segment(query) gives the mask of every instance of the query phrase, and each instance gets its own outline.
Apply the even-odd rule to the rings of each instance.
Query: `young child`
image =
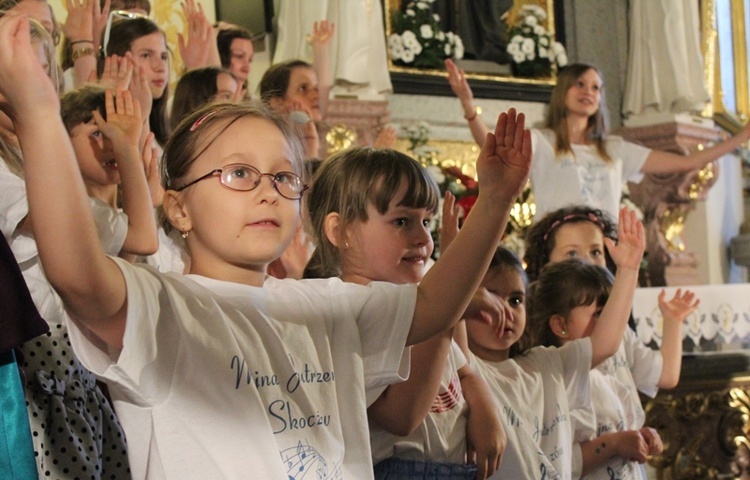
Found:
[[[94,375],[83,366],[71,348],[65,323],[66,314],[61,300],[48,281],[42,268],[28,204],[24,178],[28,174],[17,141],[17,133],[4,96],[0,95],[0,229],[10,245],[37,308],[49,325],[49,332],[23,344],[18,361],[23,371],[23,385],[34,445],[36,465],[39,478],[89,478],[93,475],[108,476],[126,479],[130,477],[124,434],[109,402],[97,383]],[[56,85],[57,68],[54,45],[46,30],[31,19],[17,34],[28,37],[31,24],[30,60],[37,60],[46,67],[37,73],[41,76],[49,75]],[[33,141],[40,143],[46,140],[46,132],[41,131]],[[53,99],[56,106],[52,118],[59,119],[59,100]],[[59,200],[48,193],[45,201],[52,202]],[[51,152],[52,159],[57,152]]]
[[[489,135],[478,161],[481,193],[474,207],[477,219],[468,218],[451,251],[447,252],[417,286],[376,282],[366,287],[334,279],[303,282],[266,279],[265,267],[289,246],[305,186],[300,179],[302,150],[283,119],[246,105],[209,106],[181,124],[166,147],[164,210],[171,224],[184,234],[191,257],[190,276],[164,274],[105,255],[98,243],[84,188],[64,129],[56,116],[54,93],[20,32],[27,26],[24,16],[0,19],[0,90],[9,101],[26,164],[31,217],[45,271],[76,321],[70,323],[74,347],[90,368],[107,381],[130,443],[131,466],[136,478],[245,478],[250,471],[256,478],[299,478],[310,470],[325,478],[372,478],[368,447],[365,391],[397,380],[405,345],[416,344],[452,327],[465,309],[507,221],[509,209],[528,178],[531,139],[514,112],[499,119],[495,135]],[[49,190],[60,195],[56,202],[46,201]],[[442,280],[449,275],[455,280],[449,285]],[[43,132],[46,142],[35,141]]]
[[[655,396],[659,388],[673,388],[678,382],[681,368],[682,348],[681,326],[686,317],[697,308],[698,302],[691,291],[678,289],[672,299],[667,300],[664,290],[659,294],[659,306],[664,320],[661,350],[653,350],[643,345],[631,329],[626,329],[621,345],[616,354],[601,364],[590,376],[595,424],[593,429],[587,427],[588,420],[581,419],[577,437],[584,439],[596,437],[596,442],[582,442],[582,464],[574,468],[591,478],[609,478],[608,471],[616,472],[618,478],[644,478],[643,470],[636,462],[645,463],[646,456],[660,453],[661,442],[657,432],[644,426],[645,416],[639,396],[639,391],[651,397]],[[534,225],[528,234],[525,258],[528,276],[536,277],[545,264],[563,261],[567,258],[578,258],[602,267],[606,266],[604,238],[616,238],[613,222],[602,211],[585,206],[574,206],[551,212]],[[566,337],[547,336],[542,345],[559,345],[574,338],[575,332],[570,332]]]
[[[508,442],[500,468],[493,478],[571,478],[573,460],[570,411],[589,405],[589,370],[616,352],[627,323],[628,314],[637,282],[638,269],[645,244],[643,227],[632,212],[623,211],[620,216],[619,243],[608,241],[607,247],[619,268],[612,287],[607,271],[591,265],[587,274],[597,279],[582,286],[571,279],[556,278],[551,286],[545,281],[531,291],[528,301],[530,307],[528,329],[533,331],[540,324],[553,323],[553,318],[566,316],[573,308],[583,305],[587,308],[602,295],[610,294],[601,313],[602,321],[596,322],[588,337],[567,344],[560,348],[530,347],[524,334],[527,322],[523,299],[526,291],[525,278],[520,262],[512,255],[501,252],[497,254],[481,285],[509,303],[514,314],[503,324],[491,325],[468,318],[467,328],[472,367],[488,382],[500,405]],[[554,296],[567,300],[567,307],[557,305]],[[555,305],[554,309],[542,312],[537,305]],[[446,253],[453,251],[452,245]]]
[[[340,153],[323,162],[317,172],[308,196],[309,217],[318,251],[316,258],[330,259],[322,270],[337,275],[344,281],[366,285],[376,281],[389,281],[397,284],[418,283],[424,275],[434,246],[428,224],[438,208],[439,194],[437,186],[418,162],[397,151],[366,148],[355,148]],[[496,470],[504,442],[496,407],[487,388],[466,363],[464,356],[449,331],[411,348],[411,376],[406,382],[389,386],[368,409],[376,479],[423,478],[426,473],[448,475],[452,478],[484,478]],[[467,464],[467,431],[469,436],[468,444],[477,452],[476,464]]]
[[[68,132],[90,201],[92,210],[104,251],[111,255],[119,255],[132,261],[139,255],[149,255],[155,253],[158,246],[156,223],[154,216],[151,195],[145,173],[152,165],[144,165],[138,145],[142,127],[140,109],[138,103],[133,104],[129,91],[106,91],[96,86],[86,86],[63,95],[61,102],[61,118]],[[116,101],[132,111],[133,115],[117,115],[110,106]],[[156,162],[151,153],[151,146],[147,143],[143,150],[145,159]],[[118,189],[121,185],[122,197],[118,202]]]

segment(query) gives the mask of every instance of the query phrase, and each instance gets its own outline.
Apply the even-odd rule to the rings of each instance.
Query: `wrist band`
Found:
[[[475,107],[474,110],[473,115],[470,116],[464,115],[465,120],[469,121],[469,122],[474,120],[478,115],[479,114],[478,110],[479,109]]]
[[[79,49],[72,52],[71,57],[71,61],[74,63],[79,59],[85,56],[95,56],[95,50],[91,47],[87,47],[85,48]]]
[[[93,40],[78,40],[74,41],[71,41],[70,44],[72,46],[81,43],[89,43],[93,45]]]

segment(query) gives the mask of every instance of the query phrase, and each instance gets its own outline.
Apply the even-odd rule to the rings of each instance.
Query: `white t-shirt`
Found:
[[[95,197],[89,197],[91,207],[99,239],[105,252],[109,255],[118,255],[122,249],[128,230],[128,216],[121,210],[113,208]]]
[[[592,371],[590,376],[594,423],[584,420],[576,423],[576,437],[594,438],[606,433],[631,430],[639,430],[644,426],[645,414],[638,393],[640,391],[652,397],[656,395],[663,364],[660,352],[646,347],[631,329],[626,329],[622,342],[616,354],[604,361]],[[611,471],[615,473],[616,478],[645,479],[643,470],[639,464],[620,457],[615,457],[583,478],[609,480]],[[587,416],[585,411],[580,417]],[[574,411],[575,417],[580,415]]]
[[[373,283],[367,287],[343,282],[337,279],[302,281],[268,279],[263,288],[192,276],[160,273],[150,267],[114,259],[123,273],[127,287],[127,324],[121,352],[109,352],[71,321],[70,329],[72,344],[83,364],[107,382],[119,417],[128,438],[129,456],[134,478],[187,479],[301,478],[307,472],[330,479],[373,478],[367,427],[365,389],[403,380],[410,363],[404,347],[416,303],[416,286]]]
[[[623,187],[626,181],[638,183],[642,178],[641,170],[651,150],[647,148],[628,142],[617,136],[607,136],[605,147],[613,162],[605,162],[599,155],[595,145],[572,145],[573,155],[569,154],[558,157],[555,153],[555,138],[552,130],[531,129],[533,157],[530,175],[536,206],[535,218],[539,219],[549,212],[572,205],[585,205],[603,210],[611,215],[613,219],[617,219]]]
[[[408,436],[393,435],[371,422],[370,427],[370,436],[372,447],[373,464],[377,465],[381,461],[393,457],[403,460],[460,464],[466,463],[466,425],[468,406],[463,395],[457,370],[466,365],[466,359],[458,345],[453,341],[437,395],[429,412],[420,426]]]
[[[489,362],[472,355],[471,364],[477,373],[487,381],[490,389],[497,397],[501,410],[501,418],[508,441],[500,467],[491,478],[496,479],[571,479],[572,461],[572,428],[569,411],[578,408],[583,408],[590,403],[589,378],[592,354],[591,339],[585,338],[568,343],[560,348],[535,347],[524,356],[520,356],[501,362]]]

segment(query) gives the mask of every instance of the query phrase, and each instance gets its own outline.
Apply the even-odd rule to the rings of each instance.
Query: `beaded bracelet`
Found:
[[[71,61],[74,63],[79,59],[85,56],[95,56],[95,52],[94,48],[90,47],[74,50],[71,55]]]

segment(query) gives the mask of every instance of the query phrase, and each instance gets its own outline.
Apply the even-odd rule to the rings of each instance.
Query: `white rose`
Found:
[[[553,42],[551,48],[554,54],[557,55],[563,54],[565,53],[565,49],[563,45],[559,42]]]
[[[521,50],[522,52],[527,54],[532,53],[535,51],[535,44],[534,40],[530,38],[525,38],[521,46]]]
[[[565,67],[568,63],[568,58],[566,54],[562,53],[563,54],[559,54],[556,58],[557,64],[561,67]]]
[[[404,51],[403,45],[399,44],[395,45],[390,46],[389,51],[390,55],[393,60],[402,60],[403,55],[405,50]]]
[[[507,46],[506,50],[510,55],[514,55],[521,52],[520,48],[520,44],[517,42],[512,42]]]
[[[444,55],[448,57],[450,57],[452,48],[450,43],[445,43],[444,46]]]
[[[402,39],[400,35],[396,34],[391,34],[388,38],[388,42],[389,48],[393,48],[397,46],[399,47],[403,47]]]
[[[433,38],[434,34],[432,27],[428,24],[424,24],[420,26],[420,34],[423,38],[428,39]]]
[[[445,34],[448,41],[452,43],[454,40],[454,36],[456,35],[452,32],[450,31]]]
[[[440,18],[438,14],[433,14],[433,18],[435,22],[439,22],[440,20]]]
[[[526,54],[526,59],[530,61],[531,61],[535,60],[536,56],[535,52],[532,51],[532,52]]]
[[[537,25],[533,28],[533,32],[537,35],[541,35],[546,34],[546,30],[543,26],[539,25]]]
[[[414,61],[415,56],[414,51],[406,49],[408,50],[404,50],[401,56],[401,60],[405,63],[410,63]]]
[[[456,59],[462,59],[464,55],[464,46],[462,40],[459,36],[456,35],[455,38],[454,53],[453,57]]]
[[[512,57],[514,62],[519,64],[525,61],[526,59],[525,55],[521,52],[519,52],[512,55]]]
[[[438,31],[436,38],[441,41],[445,40],[446,36],[446,34],[442,31]]]
[[[541,36],[539,39],[539,44],[544,47],[548,47],[550,45],[550,41],[548,36]]]
[[[429,7],[426,2],[420,1],[416,3],[416,7],[423,10],[426,9],[430,8]]]
[[[524,23],[529,26],[532,27],[537,26],[538,22],[538,18],[532,15],[525,16]]]
[[[548,49],[541,47],[539,49],[539,57],[542,58],[548,58],[550,57]]]
[[[519,43],[519,45],[522,41],[523,43],[524,37],[520,35],[515,35],[511,38],[511,42],[514,43]]]
[[[415,11],[411,9],[407,9],[405,12],[406,16],[415,16]]]

